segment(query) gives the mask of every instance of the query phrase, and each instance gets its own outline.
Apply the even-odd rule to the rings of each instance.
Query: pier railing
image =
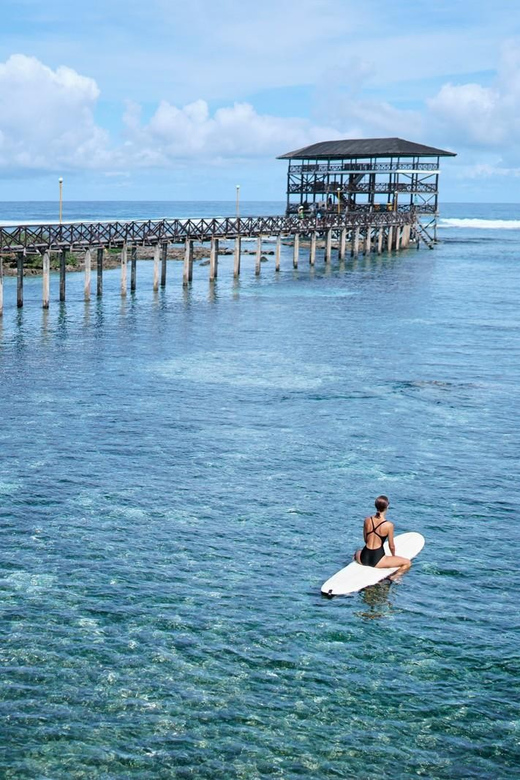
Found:
[[[410,225],[416,220],[413,210],[386,212],[343,212],[339,214],[327,214],[320,218],[313,216],[301,218],[292,215],[279,216],[168,219],[148,220],[52,223],[9,225],[0,226],[0,253],[16,252],[31,253],[67,249],[84,249],[90,247],[118,248],[127,245],[153,246],[165,243],[182,243],[187,240],[198,241],[209,241],[213,239],[232,239],[238,237],[251,237],[318,233],[322,234],[329,230],[348,230]]]

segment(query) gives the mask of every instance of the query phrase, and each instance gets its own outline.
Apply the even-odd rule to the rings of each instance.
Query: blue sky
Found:
[[[356,0],[241,0],[192,0],[188,3],[174,0],[89,0],[89,4],[68,0],[3,0],[0,48],[0,200],[55,199],[58,177],[63,175],[65,196],[71,199],[233,199],[238,182],[245,200],[280,200],[284,198],[286,165],[275,156],[315,141],[335,138],[396,136],[456,151],[459,157],[444,161],[441,186],[443,200],[520,202],[520,12],[512,0],[429,0]]]

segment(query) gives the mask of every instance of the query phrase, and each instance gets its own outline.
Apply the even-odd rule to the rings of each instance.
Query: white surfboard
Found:
[[[330,578],[322,585],[321,592],[328,596],[343,595],[355,592],[381,581],[397,571],[397,568],[378,568],[363,566],[353,561]],[[418,532],[409,532],[397,535],[394,538],[396,555],[412,559],[421,551],[425,543],[425,538]],[[390,555],[388,541],[384,543],[385,554]]]

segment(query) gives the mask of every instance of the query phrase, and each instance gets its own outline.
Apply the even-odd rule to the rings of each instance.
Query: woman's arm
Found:
[[[394,529],[394,525],[390,522],[389,521],[388,542],[390,551],[392,556],[395,556]]]

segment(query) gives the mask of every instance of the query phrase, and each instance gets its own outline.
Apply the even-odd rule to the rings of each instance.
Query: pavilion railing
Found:
[[[291,162],[289,169],[290,173],[322,173],[339,172],[344,173],[375,172],[393,172],[400,171],[405,172],[414,171],[437,172],[440,165],[436,162],[429,163],[408,161],[394,161],[385,163],[377,162],[356,163],[348,160],[339,162],[307,164],[295,164]]]

